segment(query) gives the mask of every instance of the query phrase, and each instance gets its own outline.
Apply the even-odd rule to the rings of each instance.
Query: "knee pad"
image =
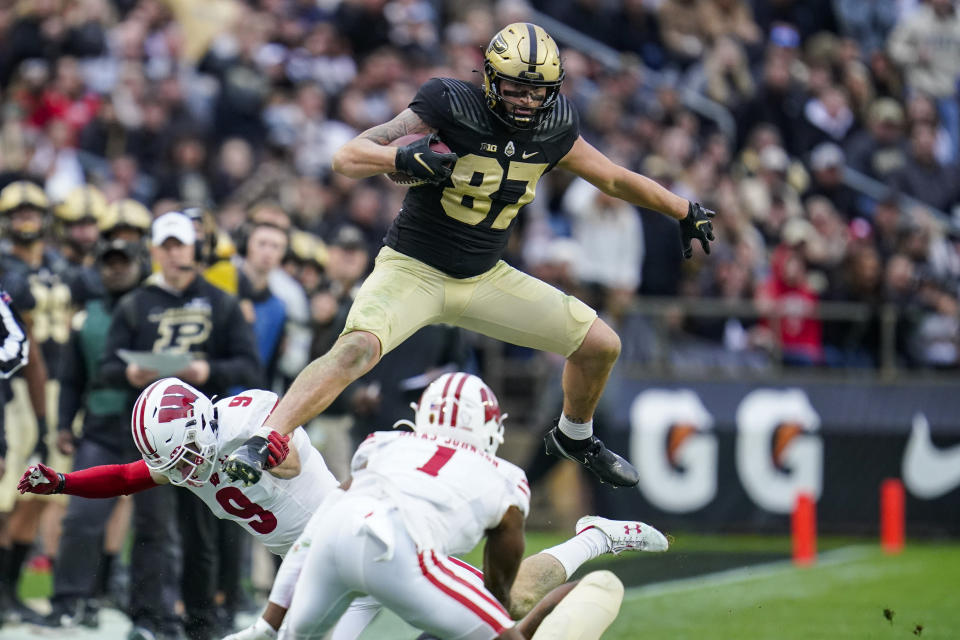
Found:
[[[614,620],[619,611],[624,595],[623,583],[612,572],[603,570],[589,573],[567,595],[543,621],[533,636],[533,640],[598,640]]]

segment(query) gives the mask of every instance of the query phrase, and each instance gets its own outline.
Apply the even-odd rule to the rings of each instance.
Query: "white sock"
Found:
[[[560,432],[574,440],[584,440],[590,437],[593,433],[593,421],[592,419],[585,423],[572,422],[562,412],[558,425]]]
[[[567,580],[584,563],[610,551],[610,542],[606,535],[596,528],[591,528],[560,544],[542,551],[555,557],[565,569]]]

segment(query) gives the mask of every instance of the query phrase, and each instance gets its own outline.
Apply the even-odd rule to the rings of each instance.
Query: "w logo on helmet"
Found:
[[[484,384],[480,388],[480,394],[485,413],[484,422],[499,421],[500,416],[501,414],[497,399],[491,390]]]
[[[198,397],[193,391],[179,384],[173,384],[166,388],[160,402],[158,414],[157,418],[159,423],[166,423],[175,420],[190,417],[194,412],[193,403]]]

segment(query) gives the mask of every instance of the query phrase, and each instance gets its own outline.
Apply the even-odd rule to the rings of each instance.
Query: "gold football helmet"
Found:
[[[485,52],[484,75],[484,89],[488,106],[496,116],[511,128],[526,129],[537,127],[549,114],[558,97],[564,74],[558,46],[551,36],[540,26],[529,23],[514,23],[505,27],[494,36]],[[528,115],[516,115],[507,108],[500,84],[501,79],[524,85],[546,88],[546,98],[540,106],[532,108],[532,113]]]
[[[0,215],[2,215],[2,232],[15,242],[22,243],[31,243],[42,238],[46,228],[47,216],[49,209],[49,201],[43,188],[29,181],[21,180],[9,184],[0,191]],[[11,214],[22,209],[30,209],[41,212],[43,216],[39,222],[29,220],[15,222],[11,220]]]
[[[118,229],[129,229],[140,233],[141,237],[146,237],[150,229],[152,221],[152,216],[149,210],[141,203],[133,199],[128,198],[110,204],[99,221],[99,228],[102,234],[107,235]]]
[[[59,223],[69,224],[88,221],[99,222],[103,217],[108,206],[106,198],[102,192],[96,187],[91,185],[83,185],[72,189],[63,201],[54,206],[54,215]]]

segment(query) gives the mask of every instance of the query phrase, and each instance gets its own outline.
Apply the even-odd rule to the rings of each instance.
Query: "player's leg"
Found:
[[[611,520],[597,516],[585,516],[578,521],[575,528],[576,536],[523,560],[511,590],[511,615],[516,619],[523,617],[554,588],[570,579],[580,566],[590,560],[608,553],[618,554],[625,551],[664,552],[670,547],[667,538],[655,528],[643,522]]]
[[[177,517],[181,539],[182,566],[181,593],[185,610],[184,628],[187,638],[192,640],[209,638],[215,626],[214,597],[216,589],[217,569],[221,551],[217,544],[217,518],[200,497],[188,490],[177,490]]]
[[[596,312],[579,300],[502,262],[478,278],[476,288],[460,315],[443,319],[457,325],[510,343],[560,354],[567,358],[563,376],[564,410],[558,424],[547,433],[545,440],[548,453],[578,461],[604,482],[617,486],[635,486],[640,476],[629,462],[609,450],[593,434],[593,414],[620,349],[620,342],[615,332],[596,316]]]
[[[303,570],[312,541],[327,517],[325,508],[314,513],[301,535],[285,555],[275,577],[265,610],[251,626],[224,638],[224,640],[273,640],[281,626],[293,599],[294,591]],[[358,637],[379,611],[381,607],[373,598],[361,597],[353,601],[337,623],[332,633],[331,640],[352,640]]]
[[[141,627],[153,633],[159,632],[178,618],[175,609],[175,603],[180,597],[180,581],[181,571],[176,492],[184,490],[169,486],[162,486],[134,494],[134,534],[130,563],[130,596],[128,613],[135,628]]]
[[[43,618],[22,602],[17,595],[17,588],[27,556],[32,548],[36,532],[36,526],[43,503],[30,498],[25,500],[16,492],[17,476],[27,464],[35,449],[39,435],[37,422],[25,380],[21,377],[10,380],[8,401],[4,407],[8,447],[7,468],[0,485],[0,501],[9,513],[0,544],[3,548],[0,581],[0,614],[10,619],[41,623]]]
[[[505,609],[470,571],[442,554],[428,550],[419,552],[404,531],[398,529],[394,558],[388,562],[367,562],[364,579],[370,587],[370,594],[409,624],[439,638],[456,638],[466,640],[492,640],[496,638],[521,638],[514,629],[514,623]],[[368,548],[368,553],[375,555],[380,550]]]
[[[371,369],[381,357],[422,327],[435,322],[443,309],[442,273],[385,246],[376,258],[374,270],[364,282],[349,311],[344,330],[330,351],[312,362],[300,372],[266,422],[266,427],[288,434],[298,425],[304,424],[327,408],[346,386]],[[259,479],[265,455],[258,444],[247,441],[229,456],[224,469],[231,479],[252,483]]]
[[[60,538],[53,575],[52,614],[47,618],[49,623],[56,625],[72,624],[80,612],[78,607],[86,600],[94,596],[97,583],[102,577],[97,572],[102,559],[93,551],[102,546],[106,524],[118,499],[89,499],[74,496],[70,499],[63,522],[63,533]],[[102,464],[114,464],[127,461],[118,454],[94,441],[83,439],[78,443],[74,458],[75,468],[83,469]]]
[[[60,390],[59,380],[50,379],[46,384],[47,432],[45,436],[48,453],[46,465],[65,473],[73,470],[74,458],[73,453],[64,453],[57,447],[59,423],[58,417]],[[69,499],[65,494],[44,496],[42,500],[46,503],[38,523],[42,544],[41,552],[51,567],[55,559],[62,530],[62,522]]]
[[[314,516],[285,559],[284,564],[300,565],[296,586],[279,634],[279,638],[301,640],[320,638],[336,626],[355,600],[365,595],[366,585],[364,567],[369,564],[389,564],[389,560],[383,562],[385,547],[366,527],[372,523],[385,524],[379,517],[386,509],[376,500],[342,496],[323,504],[323,517]],[[377,588],[403,588],[402,583],[394,582],[391,576],[377,575],[371,582],[379,581]],[[355,638],[362,632],[363,627],[352,628],[353,636],[334,633],[334,637]],[[284,598],[284,594],[271,592],[271,600]],[[287,576],[292,571],[288,565]]]
[[[624,589],[622,582],[610,571],[596,571],[588,574],[567,593],[562,598],[540,622],[534,619],[539,614],[536,610],[531,612],[529,621],[525,619],[518,626],[526,638],[534,640],[598,640],[613,621],[618,613],[623,599]]]
[[[442,308],[441,274],[421,263],[388,248],[383,248],[376,258],[374,270],[363,283],[348,313],[343,333],[328,354],[314,361],[299,374],[271,416],[269,424],[275,428],[302,424],[325,409],[347,385],[371,369],[383,356],[420,328],[432,322]],[[308,402],[297,397],[302,395],[309,397]]]
[[[508,637],[518,637],[528,640],[598,640],[617,615],[622,601],[624,590],[621,581],[609,571],[591,572],[581,580],[563,583],[549,591],[523,619],[510,631],[516,634]],[[416,640],[439,640],[436,636],[424,632]]]

